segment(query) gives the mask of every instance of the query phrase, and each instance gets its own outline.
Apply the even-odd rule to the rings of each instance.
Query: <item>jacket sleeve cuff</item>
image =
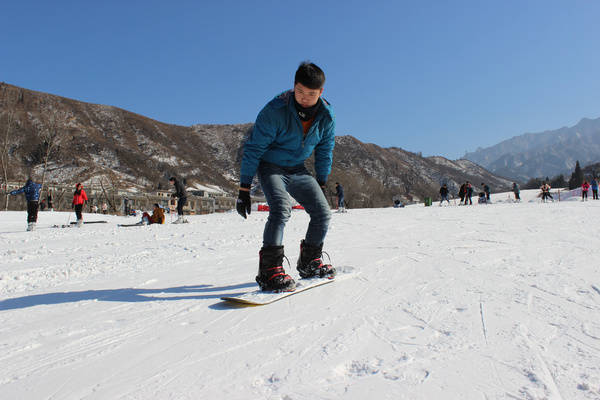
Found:
[[[318,182],[320,186],[322,186],[326,185],[327,181],[327,177],[317,176],[317,182]]]
[[[245,187],[247,187],[243,185],[247,185],[248,189],[251,185],[253,180],[253,178],[252,176],[242,175],[240,179],[240,186]]]

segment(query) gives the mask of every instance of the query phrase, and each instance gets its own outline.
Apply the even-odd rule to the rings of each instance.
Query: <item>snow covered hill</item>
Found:
[[[335,265],[360,269],[358,277],[333,283],[263,307],[234,307],[219,300],[220,296],[252,290],[266,213],[253,212],[247,221],[232,213],[189,217],[190,224],[119,228],[116,223],[134,222],[134,218],[84,214],[85,220],[107,219],[108,223],[67,229],[49,227],[69,221],[66,213],[40,212],[38,231],[26,232],[24,212],[0,212],[0,398],[5,399],[594,399],[600,398],[600,235],[597,224],[600,201],[539,203],[534,192],[523,192],[524,202],[461,207],[445,206],[350,210],[347,214],[334,214],[325,248]],[[285,235],[286,252],[293,266],[308,219],[304,211],[294,212]],[[507,199],[509,195],[492,195],[492,199]]]

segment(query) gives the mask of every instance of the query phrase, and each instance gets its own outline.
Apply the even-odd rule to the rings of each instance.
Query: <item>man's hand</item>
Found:
[[[251,205],[250,192],[248,188],[240,188],[236,206],[237,211],[240,215],[246,219],[247,217],[251,212]]]
[[[318,183],[323,193],[326,194],[326,182],[324,182],[318,181]]]

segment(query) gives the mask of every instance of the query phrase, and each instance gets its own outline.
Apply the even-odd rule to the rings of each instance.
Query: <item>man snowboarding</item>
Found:
[[[81,183],[77,183],[72,202],[72,206],[75,210],[77,221],[77,227],[81,227],[83,223],[82,210],[84,205],[88,199],[86,192],[85,192]]]
[[[344,199],[344,190],[342,185],[337,182],[336,183],[336,192],[338,207],[338,212],[345,212]]]
[[[177,205],[177,210],[178,218],[172,223],[178,224],[182,223],[187,222],[184,218],[184,213],[183,209],[187,202],[187,195],[186,190],[183,183],[175,177],[171,177],[169,180],[169,183],[174,186],[175,192],[171,195],[178,198]]]
[[[27,231],[32,231],[34,228],[37,221],[39,203],[39,197],[41,188],[41,184],[34,183],[31,178],[28,178],[24,186],[19,189],[14,190],[9,193],[9,195],[16,195],[20,193],[24,193],[27,201],[27,223],[28,221]]]
[[[294,291],[296,284],[294,279],[286,273],[282,265],[284,256],[283,237],[284,228],[291,215],[292,205],[290,195],[301,204],[311,217],[305,237],[300,244],[300,253],[297,263],[297,270],[302,278],[318,277],[333,277],[336,271],[331,265],[323,263],[322,256],[323,243],[328,230],[331,213],[324,191],[331,168],[334,143],[335,119],[331,106],[322,96],[325,79],[323,71],[313,63],[302,62],[296,72],[293,89],[282,93],[269,102],[259,113],[251,134],[244,145],[241,166],[241,175],[237,211],[245,219],[251,210],[250,189],[255,173],[269,205],[269,214],[264,230],[262,247],[259,253],[259,267],[256,279],[262,291]],[[304,163],[312,154],[314,150],[316,180],[308,171]]]

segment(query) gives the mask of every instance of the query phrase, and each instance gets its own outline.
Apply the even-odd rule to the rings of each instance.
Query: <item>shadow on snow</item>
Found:
[[[92,290],[76,292],[64,292],[50,293],[12,298],[0,301],[0,311],[26,308],[41,305],[48,305],[66,303],[72,303],[90,300],[124,302],[168,301],[177,300],[206,299],[220,298],[225,295],[232,295],[232,293],[222,293],[225,291],[248,288],[256,288],[255,282],[241,284],[217,287],[210,285],[197,285],[158,289],[129,288],[98,290]],[[165,296],[159,296],[159,294],[165,294]]]

